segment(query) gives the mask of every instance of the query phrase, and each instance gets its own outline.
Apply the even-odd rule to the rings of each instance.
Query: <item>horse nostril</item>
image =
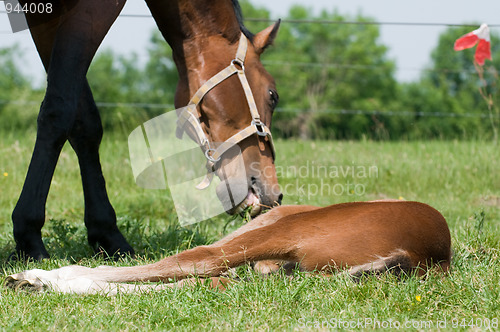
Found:
[[[283,193],[280,193],[279,197],[278,195],[277,205],[281,205],[282,200],[283,196]]]
[[[257,181],[256,177],[252,176],[250,178],[250,182],[252,186],[256,185]]]

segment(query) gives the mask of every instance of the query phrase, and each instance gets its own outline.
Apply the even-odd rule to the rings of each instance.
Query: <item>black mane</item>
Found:
[[[240,29],[245,36],[252,42],[253,38],[254,34],[253,34],[244,26],[243,21],[243,17],[241,7],[238,1],[239,0],[231,0],[233,5],[237,20],[239,24],[240,28]]]

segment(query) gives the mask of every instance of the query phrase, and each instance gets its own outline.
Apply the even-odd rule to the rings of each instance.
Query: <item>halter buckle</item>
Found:
[[[220,161],[221,157],[220,155],[217,159],[216,159],[211,156],[215,153],[216,149],[211,148],[207,148],[205,151],[205,156],[207,159],[209,161],[214,164]]]
[[[243,61],[239,59],[233,59],[231,62],[232,65],[236,65],[240,67],[242,71],[245,71],[245,67]]]
[[[262,137],[264,137],[268,136],[268,134],[265,129],[265,124],[263,123],[259,120],[252,120],[252,125],[254,125],[256,129],[256,134]]]

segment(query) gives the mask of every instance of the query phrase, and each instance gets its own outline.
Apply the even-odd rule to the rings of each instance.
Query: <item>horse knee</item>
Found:
[[[38,130],[38,137],[43,138],[50,138],[59,143],[64,143],[67,138],[76,118],[76,112],[77,108],[74,100],[56,96],[49,93],[47,93],[42,103],[37,120]]]
[[[99,111],[94,101],[90,88],[85,90],[78,106],[78,111],[76,120],[71,130],[69,139],[74,148],[78,149],[82,144],[85,146],[99,146],[103,136],[103,127]]]
[[[28,233],[39,232],[43,226],[45,221],[45,215],[43,209],[36,209],[31,206],[21,206],[18,204],[14,209],[11,216],[13,222],[14,232],[14,237],[19,238]]]

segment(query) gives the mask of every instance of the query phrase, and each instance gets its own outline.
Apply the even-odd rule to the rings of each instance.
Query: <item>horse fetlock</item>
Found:
[[[93,249],[96,254],[103,255],[114,259],[118,259],[127,256],[133,257],[135,254],[135,252],[131,245],[126,241],[125,237],[121,234],[119,230],[114,230],[116,231],[99,232],[100,233],[88,231],[88,243]]]
[[[44,245],[41,236],[41,232],[27,229],[20,231],[19,228],[14,227],[14,238],[16,242],[16,247],[15,251],[9,256],[9,260],[14,261],[19,260],[23,261],[32,260],[38,260],[46,259],[50,257]]]
[[[9,255],[8,260],[11,261],[40,261],[44,259],[48,259],[51,257],[50,256],[44,247],[40,248],[37,250],[27,250],[23,248],[19,248],[19,246],[16,246],[16,250]]]

